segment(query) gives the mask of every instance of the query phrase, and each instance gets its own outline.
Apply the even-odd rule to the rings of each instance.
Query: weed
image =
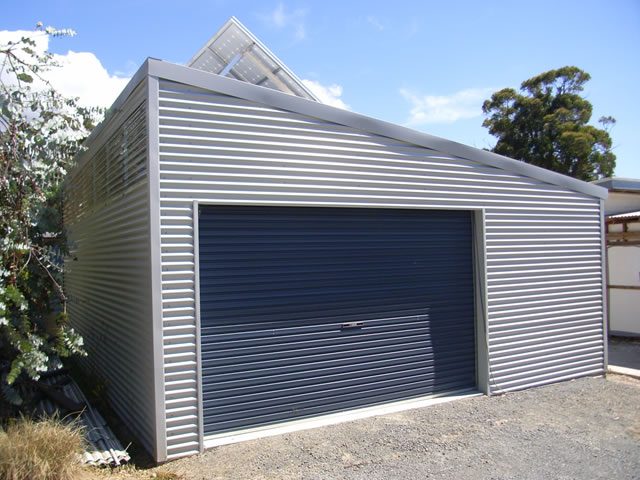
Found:
[[[64,423],[57,417],[36,421],[23,417],[8,424],[5,432],[0,428],[0,477],[4,480],[30,480],[34,479],[51,480],[69,480],[78,478],[82,469],[78,455],[82,450],[84,443],[83,429],[74,422]]]

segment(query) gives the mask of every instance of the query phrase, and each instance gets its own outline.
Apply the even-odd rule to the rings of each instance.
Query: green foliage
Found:
[[[99,109],[80,108],[75,99],[67,99],[56,92],[43,76],[49,68],[56,66],[52,55],[38,52],[33,38],[24,37],[20,40],[0,46],[0,372],[0,391],[5,399],[14,404],[21,402],[13,385],[19,380],[38,379],[41,372],[54,368],[60,363],[59,358],[82,352],[82,339],[67,325],[66,300],[61,284],[62,265],[60,259],[68,250],[62,217],[63,181],[73,158],[101,113]],[[34,35],[71,35],[72,31],[60,31],[40,25]]]
[[[612,141],[607,129],[616,122],[612,117],[601,117],[600,122],[604,128],[597,128],[588,124],[592,114],[592,105],[580,95],[591,75],[573,66],[569,66],[546,72],[523,82],[519,93],[509,87],[494,93],[483,105],[483,112],[488,116],[483,123],[498,140],[492,151],[500,154],[586,181],[612,176],[615,166],[615,155],[611,152]]]

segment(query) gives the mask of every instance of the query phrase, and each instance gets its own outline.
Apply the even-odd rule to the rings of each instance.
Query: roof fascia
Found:
[[[600,179],[593,182],[592,183],[608,189],[611,192],[617,192],[640,193],[640,179],[627,178],[617,177],[608,177],[606,178]]]
[[[635,223],[640,221],[640,214],[616,214],[618,215],[613,215],[606,218],[606,223],[610,224],[631,223]]]
[[[146,63],[150,75],[208,90],[253,101],[297,113],[348,126],[360,130],[392,138],[473,161],[532,178],[601,199],[606,199],[608,195],[607,189],[602,187],[487,151],[465,145],[377,119],[277,91],[176,64],[149,58]]]

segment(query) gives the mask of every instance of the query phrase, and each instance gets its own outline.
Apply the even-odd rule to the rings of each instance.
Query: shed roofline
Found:
[[[107,110],[105,117],[102,122],[94,128],[83,144],[83,149],[75,156],[75,165],[68,174],[73,178],[75,172],[79,170],[88,157],[87,152],[93,144],[99,141],[100,137],[106,137],[110,129],[110,125],[122,110],[123,106],[134,91],[149,75],[149,61],[157,61],[149,56],[136,72],[118,96],[112,105]]]
[[[491,166],[605,200],[609,194],[607,189],[592,183],[588,183],[568,176],[484,150],[479,149],[364,115],[284,93],[271,89],[223,77],[218,75],[156,59],[148,58],[136,73],[110,109],[111,116],[117,113],[128,97],[144,77],[148,75],[244,99],[347,126],[370,133],[381,135]],[[108,123],[109,117],[93,131],[85,145],[90,146],[97,138]],[[82,163],[82,155],[78,162]]]
[[[597,180],[592,183],[608,189],[611,192],[624,192],[640,194],[640,179],[617,177],[608,177]]]

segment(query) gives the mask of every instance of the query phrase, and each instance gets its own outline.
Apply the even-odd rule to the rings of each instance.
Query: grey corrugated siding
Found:
[[[66,262],[65,286],[69,299],[68,311],[72,325],[83,335],[89,355],[86,359],[87,366],[96,377],[107,383],[109,395],[114,408],[149,451],[154,451],[153,370],[149,251],[149,200],[147,162],[146,90],[141,86],[133,94],[117,117],[115,129],[105,128],[80,160],[80,165],[70,175],[69,196],[65,204],[65,223],[74,246]]]
[[[169,458],[198,450],[196,368],[195,271],[192,200],[214,204],[241,205],[277,205],[460,209],[485,209],[486,221],[488,317],[491,391],[500,392],[603,371],[602,301],[599,199],[486,165],[310,117],[166,81],[160,81],[160,133],[161,205],[165,357]]]

